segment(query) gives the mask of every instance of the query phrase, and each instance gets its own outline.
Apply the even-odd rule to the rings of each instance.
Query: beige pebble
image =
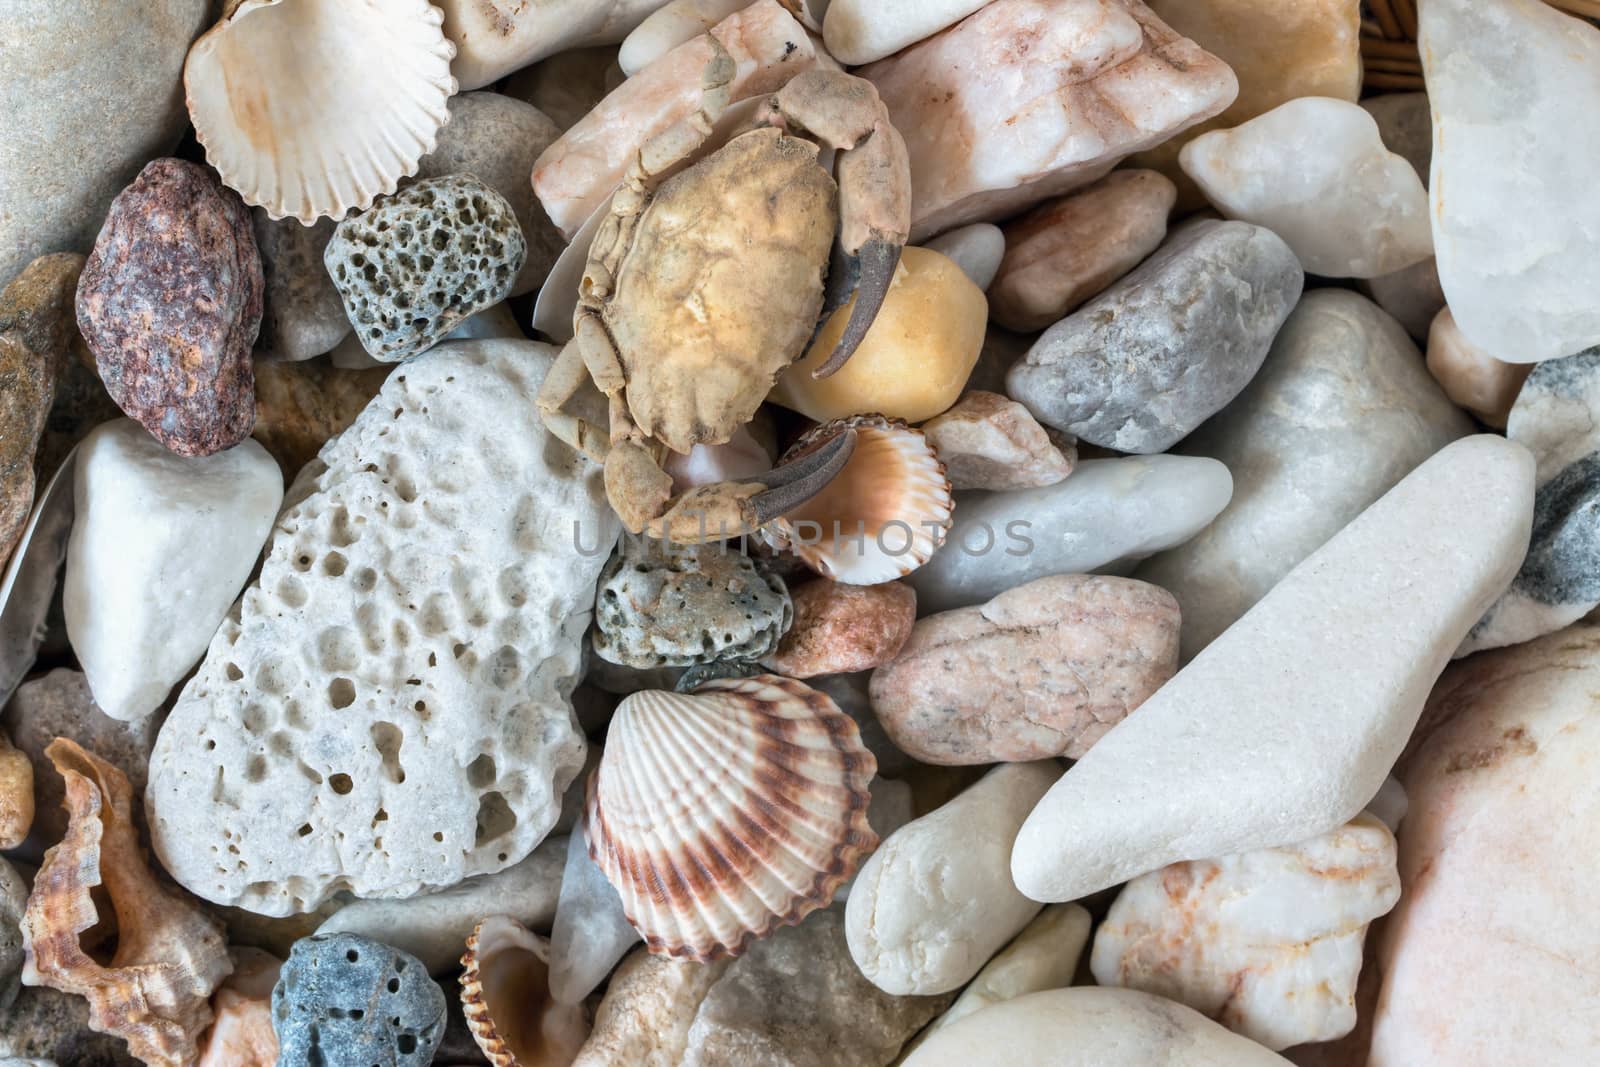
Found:
[[[33,773],[31,763],[27,755],[13,746],[4,733],[0,733],[0,850],[16,848],[26,839],[34,817]]]
[[[1434,319],[1428,335],[1427,368],[1452,401],[1476,415],[1488,426],[1505,429],[1510,410],[1534,365],[1508,363],[1495,358],[1471,342],[1461,333],[1450,310],[1447,306]]]
[[[271,995],[283,962],[269,953],[250,948],[232,948],[229,953],[234,962],[234,971],[215,992],[211,1001],[215,1020],[203,1039],[197,1067],[274,1067],[278,1059],[279,1043],[272,1024]]]
[[[899,581],[870,586],[847,585],[824,578],[791,589],[795,622],[765,664],[785,677],[802,678],[869,670],[895,658],[909,637],[917,614],[915,591]]]
[[[936,765],[1024,761],[1059,755],[1078,758],[1173,675],[1177,667],[1179,610],[1173,596],[1158,587],[1126,578],[1089,575],[1058,575],[1038,579],[1001,594],[986,604],[934,615],[919,622],[898,658],[876,671],[869,686],[874,711],[896,745],[917,759]]]
[[[996,393],[978,390],[967,393],[955,406],[923,425],[923,433],[945,467],[953,489],[1011,490],[1053,485],[1069,476],[1076,461],[1076,449],[1069,445],[1065,451],[1054,444],[1047,430],[1038,423],[1023,405]]]
[[[992,319],[1013,331],[1032,331],[1048,327],[1095,296],[1134,267],[1159,246],[1167,233],[1167,220],[1178,194],[1173,182],[1153,170],[1118,170],[1083,191],[1042,205],[1004,227],[1006,253],[989,292]]]

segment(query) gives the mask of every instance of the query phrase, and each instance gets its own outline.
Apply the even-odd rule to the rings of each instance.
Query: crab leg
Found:
[[[842,304],[853,293],[856,300],[850,318],[834,350],[812,376],[823,379],[840,369],[861,343],[883,303],[910,230],[910,167],[905,147],[872,83],[838,71],[814,70],[798,75],[774,95],[767,121],[780,126],[791,121],[825,145],[839,150],[840,244],[849,261],[844,289],[832,283],[830,298]]]

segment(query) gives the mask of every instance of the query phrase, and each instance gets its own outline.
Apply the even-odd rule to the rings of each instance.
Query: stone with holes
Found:
[[[512,205],[496,191],[470,174],[454,174],[413,184],[367,211],[340,223],[324,254],[324,263],[338,289],[355,334],[370,355],[384,362],[401,362],[437,344],[466,318],[503,300],[510,293],[527,257],[527,245]]]
[[[280,1044],[279,1067],[424,1067],[431,1062],[445,1028],[447,1003],[443,992],[414,956],[373,940],[348,933],[331,936],[315,935],[296,942],[272,992],[272,1022]]]
[[[395,371],[359,419],[302,471],[286,500],[261,567],[166,720],[151,761],[148,797],[153,846],[170,874],[199,896],[270,915],[310,910],[341,889],[363,897],[407,897],[505,868],[528,854],[555,825],[563,792],[583,764],[584,744],[570,709],[598,573],[618,530],[597,467],[551,442],[531,403],[554,350],[531,341],[487,340],[451,343]]]

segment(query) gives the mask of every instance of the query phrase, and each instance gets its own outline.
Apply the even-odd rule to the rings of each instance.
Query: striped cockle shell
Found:
[[[467,939],[460,985],[464,1017],[476,1043],[494,1067],[565,1067],[572,1062],[590,1033],[583,1005],[559,1005],[549,988],[549,942],[506,915],[492,915],[479,922]]]
[[[587,819],[591,856],[619,893],[626,914],[653,953],[703,961],[738,955],[751,942],[828,904],[878,842],[867,821],[868,787],[877,762],[861,741],[858,728],[828,697],[791,678],[760,676],[711,680],[690,694],[649,690],[626,697],[613,715],[602,760],[588,782]]]
[[[857,431],[856,449],[845,467],[823,491],[768,527],[767,538],[777,547],[789,549],[820,575],[848,584],[874,585],[902,578],[928,561],[950,531],[954,502],[944,467],[922,433],[901,421],[874,414],[838,419],[813,428],[793,445],[780,461],[787,462],[814,449],[848,429]]]
[[[340,220],[350,209],[366,209],[377,194],[394,193],[399,180],[415,173],[423,156],[435,149],[440,128],[449,120],[447,101],[458,89],[449,67],[456,48],[443,32],[443,11],[423,0],[229,0],[220,21],[193,43],[184,67],[187,108],[208,161],[247,204],[263,206],[273,219],[292,216],[308,226],[324,215]]]

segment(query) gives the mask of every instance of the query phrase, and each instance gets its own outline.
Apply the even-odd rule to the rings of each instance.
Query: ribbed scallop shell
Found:
[[[603,758],[588,783],[587,817],[591,856],[619,892],[625,912],[653,953],[704,961],[740,954],[748,943],[827,905],[878,841],[867,823],[868,786],[877,762],[861,742],[857,725],[826,696],[790,678],[763,676],[711,680],[691,694],[647,690],[625,698],[612,719]]]
[[[263,206],[274,219],[292,216],[309,225],[322,215],[340,219],[351,209],[365,209],[377,195],[395,192],[399,179],[415,173],[422,157],[435,148],[439,129],[448,121],[447,102],[458,86],[449,69],[456,48],[442,33],[443,11],[421,0],[232,0],[221,20],[194,43],[186,60],[184,78],[188,110],[209,162],[248,204]]]
[[[847,584],[873,585],[901,578],[927,562],[948,532],[953,517],[953,494],[944,467],[922,433],[901,421],[878,415],[859,415],[824,423],[805,434],[782,458],[784,463],[812,450],[849,428],[857,430],[856,449],[844,469],[821,493],[773,523],[768,538],[776,547],[789,549],[821,575]]]
[[[548,982],[549,940],[532,933],[510,916],[494,915],[481,920],[467,939],[460,985],[464,1017],[477,1044],[494,1067],[539,1067],[571,1064],[587,1037],[589,1028],[582,1005],[559,1005],[551,995]]]

